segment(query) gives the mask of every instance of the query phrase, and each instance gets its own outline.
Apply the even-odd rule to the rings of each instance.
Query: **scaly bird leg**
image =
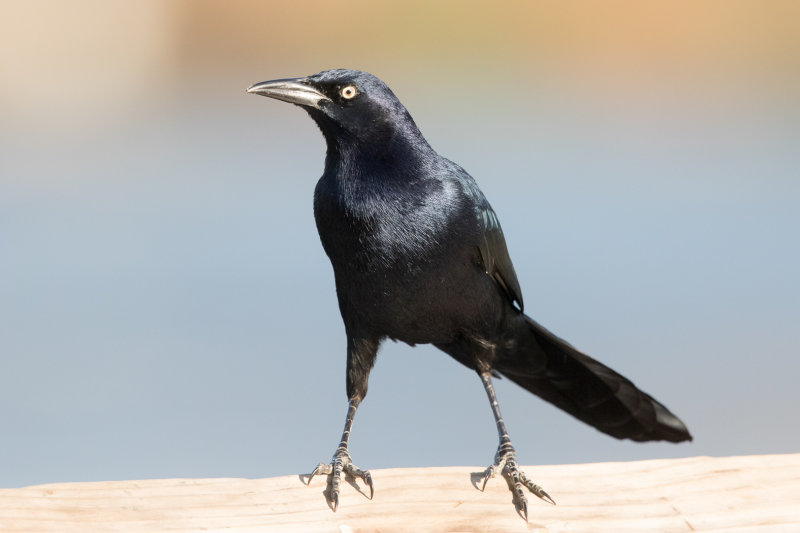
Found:
[[[479,373],[490,402],[497,426],[500,442],[495,457],[495,462],[485,470],[482,491],[489,479],[500,473],[513,485],[515,504],[518,510],[527,522],[527,500],[523,487],[527,487],[530,491],[543,500],[555,505],[554,500],[538,485],[534,483],[518,468],[515,451],[505,426],[491,381],[491,375],[489,371]]]

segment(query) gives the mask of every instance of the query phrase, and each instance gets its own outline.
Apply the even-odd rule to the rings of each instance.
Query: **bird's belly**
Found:
[[[348,283],[340,283],[337,274],[337,287],[344,319],[376,336],[389,338],[410,344],[447,343],[466,331],[478,334],[494,330],[501,319],[497,310],[504,306],[499,301],[499,294],[487,275],[468,263],[458,268],[437,268],[433,266],[421,269],[388,269],[375,272],[347,275]]]

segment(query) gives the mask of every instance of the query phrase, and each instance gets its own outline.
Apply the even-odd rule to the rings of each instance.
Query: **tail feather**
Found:
[[[518,348],[513,356],[496,362],[495,369],[512,381],[595,428],[616,438],[638,441],[659,441],[681,442],[692,438],[686,426],[664,406],[646,393],[638,389],[631,381],[599,362],[580,352],[526,316],[518,340]]]

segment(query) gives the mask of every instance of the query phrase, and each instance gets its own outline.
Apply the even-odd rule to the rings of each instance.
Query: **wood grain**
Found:
[[[528,524],[515,511],[507,484],[498,478],[490,481],[484,494],[475,487],[482,468],[464,467],[371,470],[377,491],[372,502],[363,495],[364,487],[355,482],[343,482],[339,511],[332,513],[324,497],[326,478],[316,478],[306,487],[303,476],[289,476],[266,479],[178,479],[55,484],[0,490],[0,531],[17,533],[38,532],[171,532],[305,532],[338,533],[419,531],[424,532],[663,532],[800,533],[800,454],[712,458],[706,457],[614,463],[525,467],[526,472],[559,502],[555,507],[530,496]]]

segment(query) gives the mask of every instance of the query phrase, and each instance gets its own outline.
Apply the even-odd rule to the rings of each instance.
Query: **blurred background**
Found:
[[[205,1],[5,0],[0,13],[0,487],[14,487],[48,482],[181,477],[262,477],[306,473],[335,450],[345,415],[345,343],[330,266],[318,241],[312,213],[312,192],[323,167],[325,144],[314,123],[296,106],[244,94],[250,83],[340,67],[365,69],[384,79],[408,108],[432,145],[474,175],[499,215],[525,296],[526,312],[561,336],[633,380],[685,420],[696,439],[691,444],[636,444],[607,438],[504,380],[497,384],[500,403],[522,464],[571,463],[690,456],[797,452],[800,357],[800,209],[800,4],[791,1],[527,2],[305,2]],[[370,393],[355,419],[350,451],[362,468],[490,464],[498,442],[491,412],[477,376],[435,349],[386,343],[370,379]]]

